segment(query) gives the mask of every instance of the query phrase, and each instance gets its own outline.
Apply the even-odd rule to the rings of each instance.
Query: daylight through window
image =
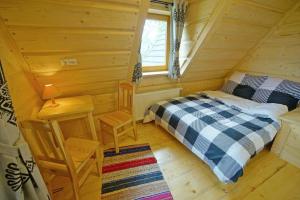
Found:
[[[142,61],[143,71],[160,71],[167,70],[168,54],[167,55],[168,49],[169,17],[164,15],[150,14],[149,15],[145,22],[142,38],[141,53],[142,57]]]

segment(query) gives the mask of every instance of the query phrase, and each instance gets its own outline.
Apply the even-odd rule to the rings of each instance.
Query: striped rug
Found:
[[[109,149],[104,151],[104,158],[102,172],[102,192],[101,199],[108,200],[134,199],[139,200],[172,200],[173,198],[165,181],[155,158],[148,144],[143,144],[139,145],[133,145],[120,148],[120,152],[116,154],[114,149]]]

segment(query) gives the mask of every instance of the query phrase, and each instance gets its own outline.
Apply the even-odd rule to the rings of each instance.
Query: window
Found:
[[[145,22],[142,38],[141,51],[143,71],[146,72],[163,71],[167,71],[168,60],[169,54],[168,56],[169,44],[169,16],[165,15],[157,14],[149,14]]]

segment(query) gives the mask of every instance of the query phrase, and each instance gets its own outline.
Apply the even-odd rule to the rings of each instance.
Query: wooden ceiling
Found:
[[[268,33],[285,15],[289,10],[294,7],[299,0],[274,0],[270,1],[266,0],[221,0],[217,2],[213,12],[203,29],[201,34],[192,46],[193,46],[187,54],[182,70],[184,71],[184,80],[197,80],[197,76],[204,73],[207,78],[225,77],[247,54],[258,42],[264,38]],[[197,4],[200,2],[193,1]]]

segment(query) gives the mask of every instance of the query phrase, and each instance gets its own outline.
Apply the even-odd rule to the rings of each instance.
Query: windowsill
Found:
[[[143,72],[143,77],[158,76],[167,76],[168,75],[168,71],[157,71],[155,72]]]

